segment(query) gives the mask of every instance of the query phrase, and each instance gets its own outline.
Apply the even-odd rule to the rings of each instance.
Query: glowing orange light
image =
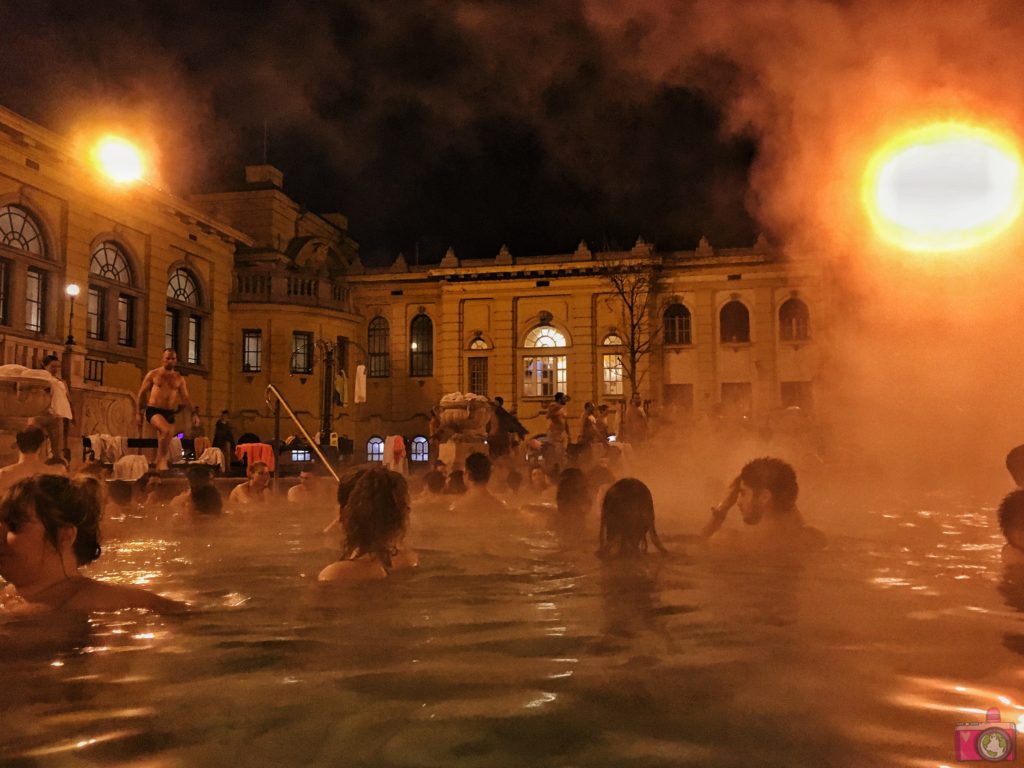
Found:
[[[906,250],[931,252],[958,251],[979,245],[1001,234],[1016,220],[1024,206],[1024,174],[1018,149],[1012,140],[990,130],[960,122],[943,122],[928,125],[900,135],[878,150],[869,162],[862,183],[862,199],[875,230],[888,243]]]
[[[142,154],[133,144],[119,137],[107,136],[100,140],[96,145],[93,151],[93,159],[98,168],[106,175],[117,183],[129,183],[141,179],[143,175],[144,165]]]

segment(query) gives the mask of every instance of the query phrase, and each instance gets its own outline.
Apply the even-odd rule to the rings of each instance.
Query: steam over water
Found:
[[[685,467],[656,494],[659,525],[674,558],[647,557],[642,564],[602,564],[595,558],[596,522],[549,525],[546,518],[509,513],[467,520],[417,509],[410,538],[422,553],[419,572],[362,588],[320,588],[312,578],[339,550],[317,532],[331,515],[330,510],[250,509],[196,526],[160,519],[111,520],[101,574],[188,598],[198,610],[183,618],[130,614],[0,624],[4,684],[0,696],[0,762],[30,765],[109,765],[624,766],[874,765],[933,766],[952,763],[953,728],[999,705],[1006,720],[1022,715],[1020,657],[1024,650],[1024,590],[1003,574],[991,508],[966,494],[916,493],[869,500],[844,493],[839,478],[803,472],[806,516],[827,531],[831,547],[822,553],[765,558],[697,545],[687,535],[699,528],[712,497]]]

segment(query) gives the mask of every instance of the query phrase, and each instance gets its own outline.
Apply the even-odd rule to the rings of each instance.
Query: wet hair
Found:
[[[342,559],[348,558],[357,552],[375,555],[385,567],[390,566],[392,556],[407,527],[410,509],[410,500],[407,482],[403,476],[380,466],[367,468],[359,474],[346,500],[342,524],[345,535]]]
[[[1014,480],[1016,485],[1024,487],[1024,445],[1019,445],[1009,451],[1006,457],[1006,466]]]
[[[763,457],[748,462],[740,472],[740,479],[754,491],[768,490],[772,495],[773,505],[777,511],[784,512],[794,508],[798,494],[798,486],[795,472],[792,466],[778,458]]]
[[[194,509],[197,514],[204,515],[216,515],[221,514],[223,507],[223,501],[220,493],[216,486],[211,483],[191,488],[190,497]]]
[[[425,474],[423,479],[426,487],[432,494],[438,494],[443,491],[445,483],[445,477],[439,470],[431,470]]]
[[[554,396],[554,401],[562,403],[566,400],[566,395],[562,392],[556,392]]]
[[[465,484],[464,477],[464,472],[461,470],[455,470],[448,476],[446,487],[446,493],[462,495],[466,493],[468,489]]]
[[[77,477],[73,479],[57,475],[43,474],[21,480],[13,485],[0,501],[0,521],[13,530],[30,519],[33,510],[44,528],[47,539],[59,553],[59,536],[62,528],[71,527],[76,529],[76,535],[72,548],[78,565],[85,565],[100,557],[99,526],[102,513],[98,481],[90,477]]]
[[[49,354],[44,356],[41,364],[43,368],[46,368],[50,363],[55,362],[59,362],[60,358],[55,354]]]
[[[116,504],[121,505],[130,504],[132,499],[133,482],[122,480],[112,480],[107,485],[107,492],[109,500]]]
[[[506,477],[506,484],[511,491],[516,492],[520,489],[523,481],[522,475],[516,470],[510,470]]]
[[[465,467],[466,475],[470,481],[476,484],[484,484],[488,482],[490,478],[492,470],[492,463],[490,459],[482,453],[473,453],[465,460]]]
[[[17,432],[15,438],[18,449],[21,453],[26,454],[35,453],[39,450],[46,438],[46,434],[41,428],[32,426]]]
[[[356,484],[363,474],[370,469],[370,465],[363,465],[354,468],[342,475],[339,481],[336,498],[340,507],[344,507]]]
[[[590,507],[592,503],[592,493],[590,485],[582,471],[577,468],[567,468],[561,473],[557,487],[556,500],[558,511],[563,514],[585,513]]]
[[[194,487],[210,484],[214,473],[213,469],[210,465],[202,464],[189,464],[185,470],[185,477],[191,487],[196,488]]]
[[[252,478],[256,473],[262,469],[269,471],[269,467],[266,463],[261,461],[257,461],[247,466],[246,474],[247,478]]]
[[[607,491],[602,502],[598,556],[607,557],[639,554],[647,551],[649,538],[660,548],[655,527],[653,498],[646,484],[635,478],[623,478],[614,483]]]

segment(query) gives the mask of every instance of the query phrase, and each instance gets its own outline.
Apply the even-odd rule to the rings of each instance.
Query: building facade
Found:
[[[682,424],[704,413],[758,419],[789,405],[811,410],[820,395],[827,338],[828,282],[813,260],[783,259],[762,240],[750,248],[714,250],[705,240],[693,251],[660,252],[640,239],[630,251],[594,253],[583,243],[571,254],[516,256],[504,248],[489,258],[460,258],[450,250],[438,265],[409,265],[401,256],[387,269],[365,269],[342,214],[313,214],[284,193],[282,173],[271,166],[250,166],[239,190],[179,198],[145,184],[115,187],[78,159],[63,139],[8,111],[0,111],[0,361],[36,367],[47,353],[65,354],[77,418],[71,434],[133,434],[134,393],[165,347],[176,348],[193,397],[208,421],[228,409],[236,431],[269,438],[274,428],[266,385],[274,384],[310,432],[329,431],[352,439],[356,459],[377,455],[387,434],[425,439],[430,410],[449,391],[502,396],[530,430],[543,431],[542,407],[559,390],[571,395],[570,414],[579,414],[585,401],[619,404],[635,389],[664,419]],[[626,274],[642,281],[642,309],[627,312],[611,276]],[[360,371],[365,372],[365,402],[355,402]],[[82,287],[73,304],[64,289],[69,282]]]

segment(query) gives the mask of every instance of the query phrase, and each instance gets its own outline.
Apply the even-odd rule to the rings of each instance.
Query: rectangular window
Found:
[[[201,363],[201,318],[194,316],[189,316],[188,321],[188,346],[186,359],[187,363],[197,365]]]
[[[808,412],[813,406],[813,400],[812,383],[809,381],[792,381],[788,382],[781,382],[781,404],[783,408],[797,407]]]
[[[87,338],[92,339],[103,340],[104,335],[105,296],[102,290],[89,286],[87,296]]]
[[[292,343],[291,365],[290,367],[291,373],[298,374],[308,374],[312,372],[313,364],[313,334],[309,332],[293,332]]]
[[[179,314],[177,310],[171,309],[167,309],[165,313],[165,332],[164,347],[168,349],[178,350],[178,324]]]
[[[27,271],[26,290],[26,330],[42,333],[45,329],[44,325],[46,294],[46,272],[30,267]]]
[[[488,381],[488,358],[484,357],[472,357],[468,359],[468,375],[469,391],[476,394],[487,395]]]
[[[123,346],[135,346],[135,341],[134,327],[135,325],[135,299],[129,296],[119,295],[118,300],[118,343]]]
[[[602,367],[603,369],[603,394],[606,396],[621,396],[624,392],[624,367],[621,354],[604,354]]]
[[[262,369],[262,331],[259,329],[243,329],[242,348],[242,368],[243,372],[260,372]]]
[[[546,356],[542,357],[524,357],[524,397],[552,397],[558,391],[565,391],[567,380],[567,356]]]
[[[694,389],[693,384],[685,383],[676,384],[670,383],[663,386],[663,396],[664,402],[667,407],[673,408],[678,412],[683,413],[692,414],[694,401]]]
[[[335,363],[335,371],[348,371],[349,347],[349,338],[344,336],[337,336]]]
[[[752,384],[748,382],[742,383],[722,383],[721,388],[721,401],[723,409],[723,416],[730,418],[740,418],[749,417],[752,413]]]
[[[0,323],[5,325],[9,323],[8,303],[9,289],[9,276],[10,270],[8,261],[0,260]]]
[[[85,381],[102,385],[104,376],[104,365],[105,361],[101,359],[91,358],[86,358],[86,363],[84,379]]]

